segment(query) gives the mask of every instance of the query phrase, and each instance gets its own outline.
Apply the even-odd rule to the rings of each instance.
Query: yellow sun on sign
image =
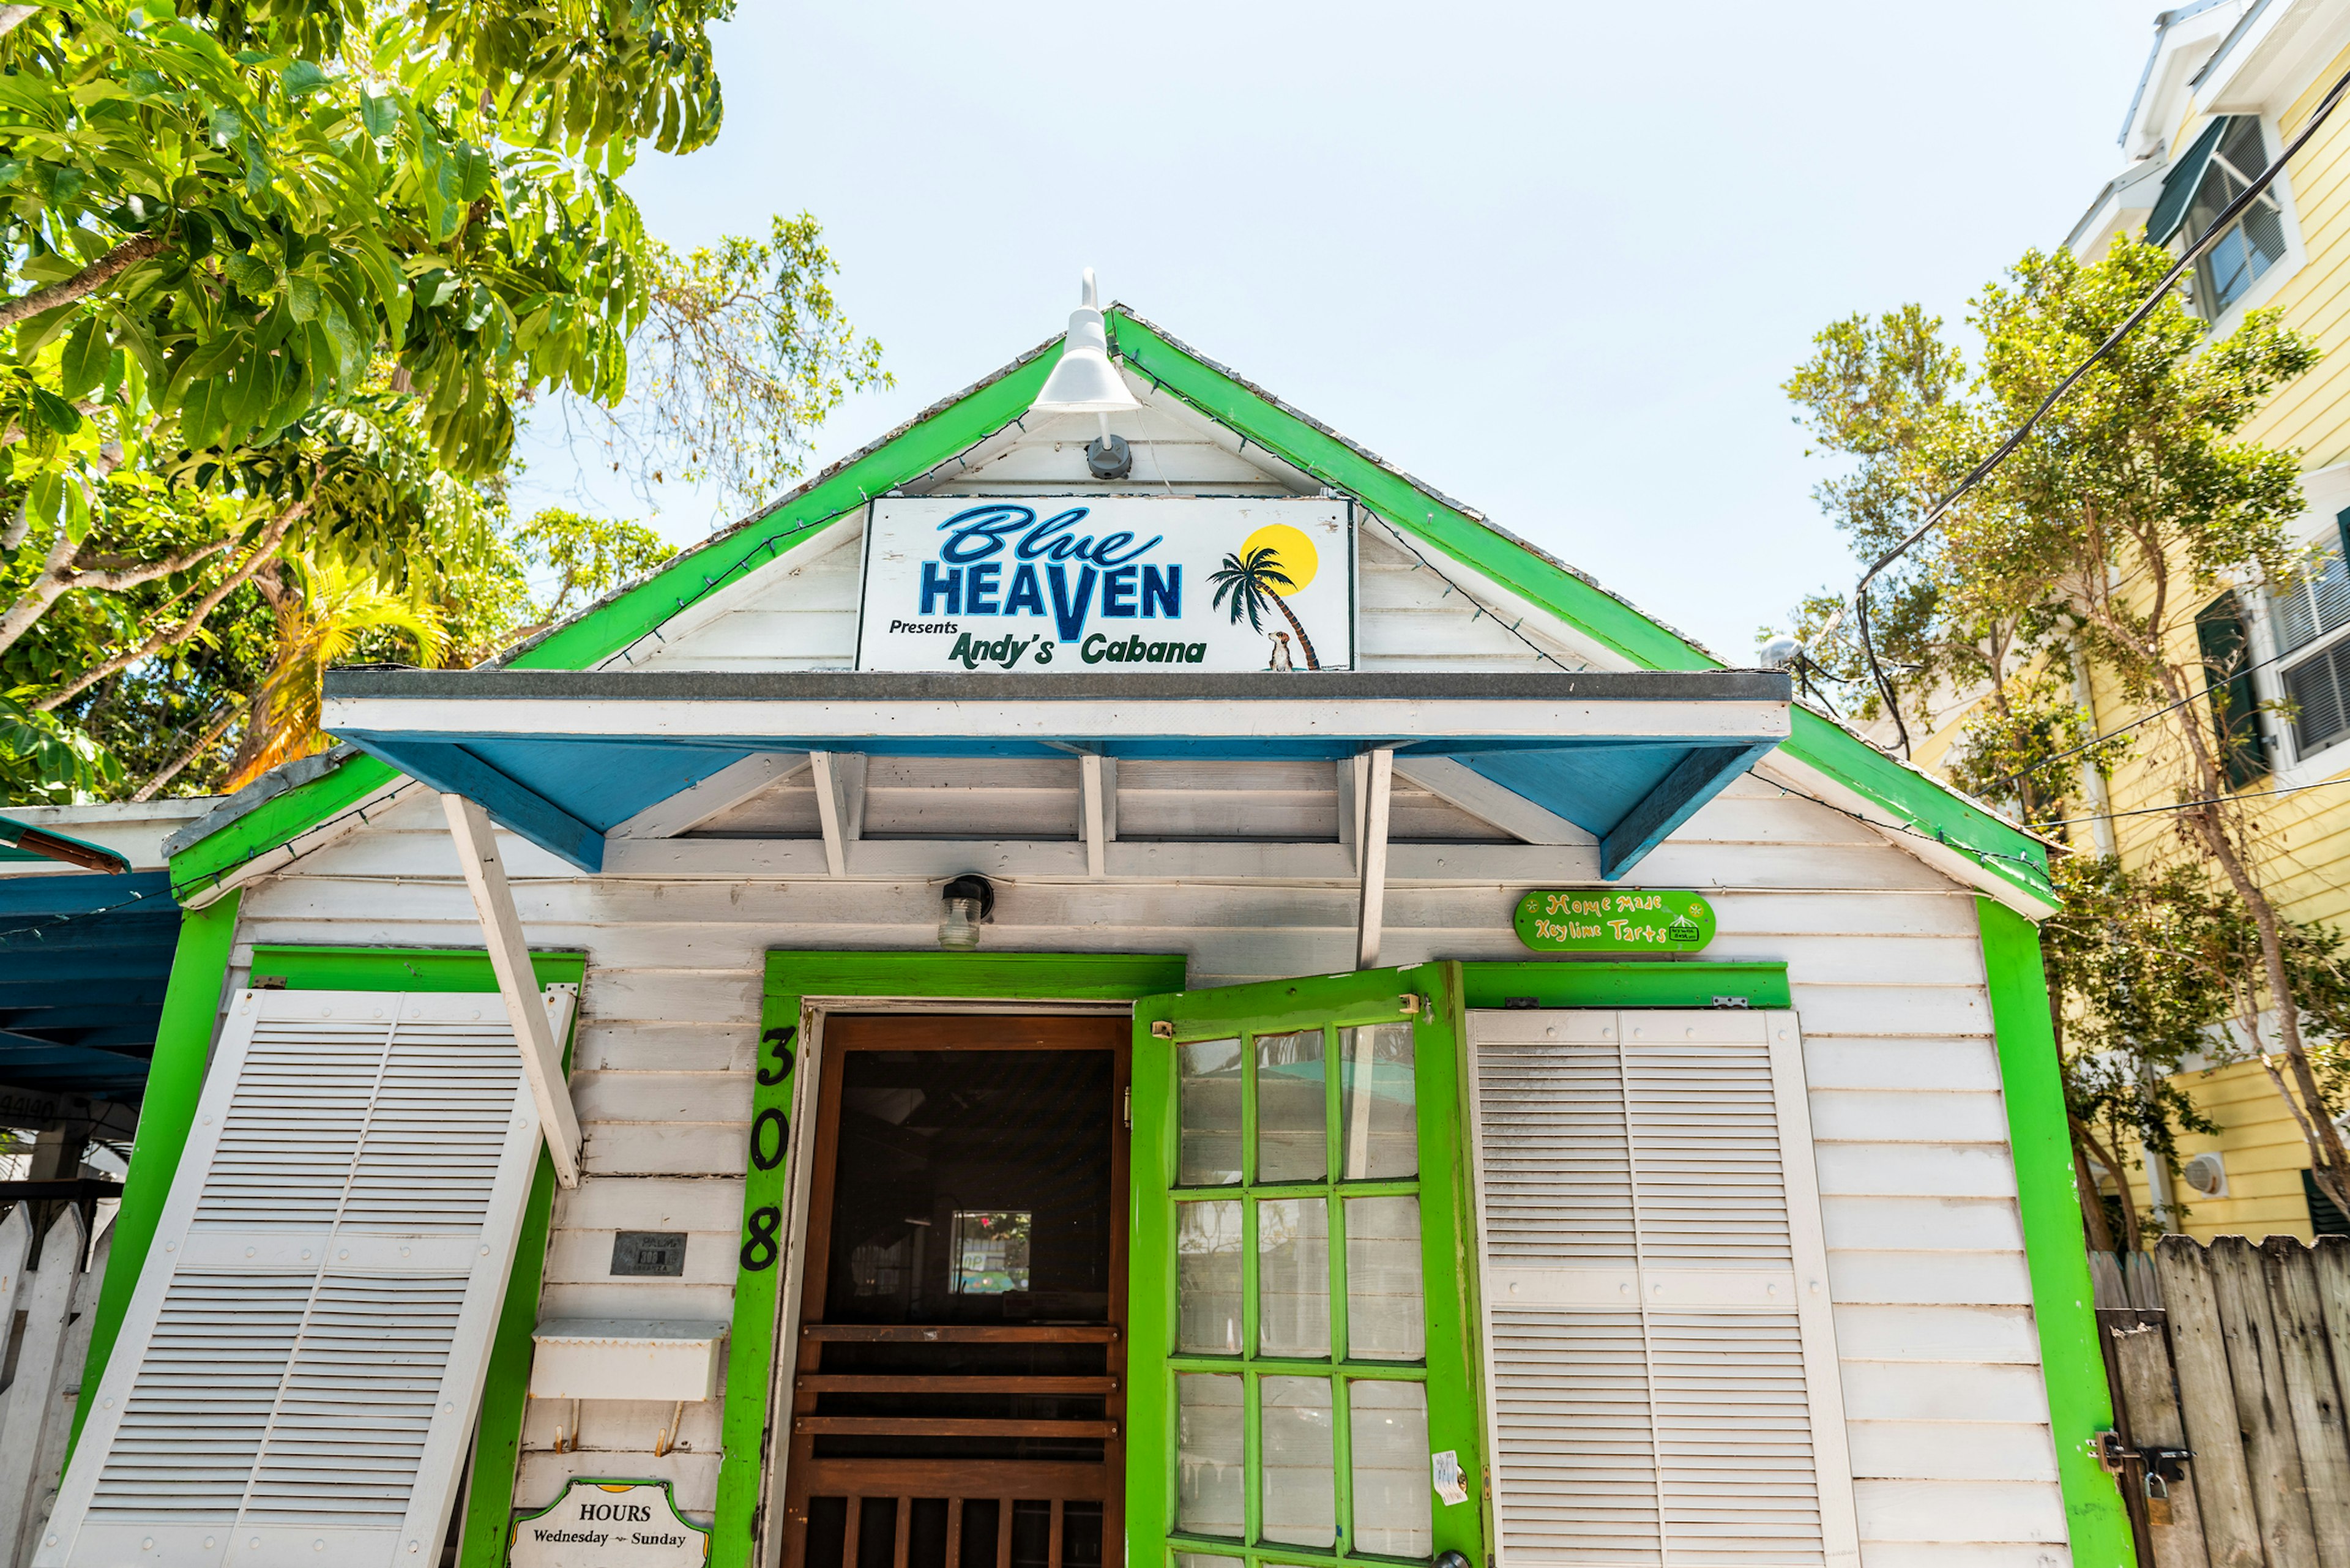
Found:
[[[1243,558],[1260,549],[1273,549],[1276,566],[1291,582],[1287,588],[1267,584],[1268,588],[1286,598],[1303,590],[1313,581],[1318,567],[1318,556],[1313,542],[1305,533],[1292,525],[1274,524],[1259,528],[1245,539],[1240,551]]]

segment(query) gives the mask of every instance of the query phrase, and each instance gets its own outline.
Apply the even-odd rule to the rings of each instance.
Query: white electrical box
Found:
[[[528,1391],[535,1398],[699,1401],[713,1397],[718,1388],[720,1349],[729,1325],[703,1321],[568,1318],[546,1320],[534,1331],[535,1353]]]

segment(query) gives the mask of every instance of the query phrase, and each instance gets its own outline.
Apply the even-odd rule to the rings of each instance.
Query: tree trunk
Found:
[[[2232,805],[2197,707],[2189,700],[2179,670],[2166,659],[2155,661],[2167,699],[2177,706],[2199,784],[2199,804],[2181,815],[2252,917],[2259,942],[2263,979],[2278,1018],[2278,1033],[2293,1085],[2307,1115],[2296,1115],[2311,1153],[2313,1179],[2328,1197],[2350,1213],[2350,1157],[2327,1109],[2302,1037],[2297,1005],[2285,963],[2281,926],[2275,908],[2247,866],[2223,814]],[[2267,1054],[2259,1039],[2255,1016],[2252,1047]],[[2281,1093],[2285,1093],[2282,1076],[2271,1068]]]
[[[1297,639],[1308,670],[1320,670],[1318,659],[1309,638],[1293,611],[1280,594],[1270,592],[1269,596],[1287,621]]]
[[[2072,1143],[2076,1185],[2088,1245],[2092,1250],[2111,1252],[2116,1250],[2093,1174],[2089,1168],[2087,1157],[2076,1139]]]
[[[2142,1241],[2133,1197],[2128,1188],[2126,1171],[2121,1163],[2088,1126],[2076,1118],[2071,1120],[2077,1146],[2085,1146],[2088,1154],[2112,1173],[2116,1184],[2124,1229],[2123,1245],[2126,1251],[2136,1251],[2142,1250]],[[2102,1219],[2102,1205],[2100,1201],[2097,1205]]]

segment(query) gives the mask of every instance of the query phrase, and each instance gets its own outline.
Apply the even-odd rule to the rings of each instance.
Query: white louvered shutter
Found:
[[[88,1568],[129,1563],[356,1568],[437,1563],[539,1151],[537,1120],[503,1002],[494,994],[246,991],[236,994],[159,1229],[39,1551],[38,1568]],[[554,989],[546,994],[561,1038],[571,996]]]
[[[1601,1564],[1635,1568],[1845,1568],[1857,1562],[1856,1531],[1797,1023],[1791,1012],[1471,1012],[1470,1015],[1489,1378],[1502,1568]]]

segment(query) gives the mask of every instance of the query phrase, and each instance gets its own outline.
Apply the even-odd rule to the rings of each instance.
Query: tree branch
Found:
[[[66,584],[68,590],[119,591],[188,569],[234,546],[234,535],[164,560],[109,570],[74,570]],[[92,565],[119,557],[99,557]]]
[[[207,724],[202,733],[172,761],[139,786],[130,798],[134,803],[150,801],[169,782],[219,740],[236,717],[249,707],[253,693],[245,693],[224,705],[222,711]]]
[[[293,524],[309,511],[308,501],[294,504],[274,520],[255,545],[247,559],[203,597],[177,627],[157,631],[134,649],[116,656],[91,669],[65,688],[42,699],[33,705],[41,711],[51,711],[93,684],[193,635],[214,608],[272,558],[276,546]]]
[[[53,603],[67,591],[66,578],[77,546],[61,526],[53,538],[42,570],[0,616],[0,652],[4,652],[32,628]]]
[[[162,253],[169,242],[163,234],[140,234],[116,246],[105,255],[68,277],[0,304],[0,331],[43,312],[80,299],[105,286],[128,268]]]

